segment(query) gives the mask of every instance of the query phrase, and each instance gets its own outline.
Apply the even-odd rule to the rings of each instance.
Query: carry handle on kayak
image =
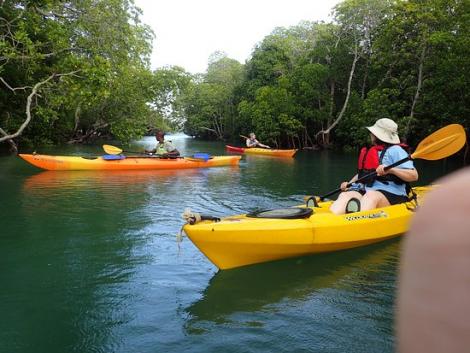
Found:
[[[421,141],[413,154],[394,163],[385,167],[384,170],[386,171],[412,159],[437,160],[447,157],[459,151],[466,144],[466,135],[465,130],[461,124],[450,124],[436,131]],[[342,191],[343,189],[339,188],[317,198],[321,201],[333,195]],[[358,179],[356,183],[377,175],[376,170]],[[313,198],[315,204],[317,200],[315,197],[310,197],[307,202]],[[348,183],[347,185],[348,189],[353,183]]]

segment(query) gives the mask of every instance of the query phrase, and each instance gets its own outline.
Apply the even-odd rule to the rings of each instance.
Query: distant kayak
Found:
[[[187,157],[168,159],[151,156],[112,156],[90,157],[66,156],[57,156],[34,154],[19,154],[20,157],[29,163],[39,168],[47,170],[122,170],[177,169],[203,168],[234,165],[238,165],[241,156],[215,156],[207,160]]]
[[[231,152],[250,154],[266,155],[280,157],[293,157],[298,150],[296,149],[274,149],[254,148],[250,148],[236,147],[228,145],[226,145],[226,149]]]

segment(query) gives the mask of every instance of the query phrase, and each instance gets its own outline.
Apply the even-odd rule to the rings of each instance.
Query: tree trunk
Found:
[[[310,147],[314,148],[314,144],[315,145],[312,140],[308,133],[307,128],[304,128],[304,129],[306,140],[305,146],[308,146],[308,142],[309,140],[311,145]]]
[[[329,145],[329,135],[331,131],[342,119],[348,105],[348,102],[350,97],[352,80],[354,75],[356,64],[359,58],[358,48],[358,44],[356,42],[354,53],[354,58],[352,64],[348,81],[347,92],[345,100],[342,108],[338,116],[334,122],[325,129],[321,129],[315,136],[317,140],[321,134],[323,141],[328,140]]]
[[[5,140],[10,144],[11,148],[10,147],[11,152],[12,152],[16,154],[18,153],[18,149],[17,145],[14,141],[13,139],[7,139],[9,140]],[[0,133],[4,136],[8,136],[8,135],[4,130],[0,128]]]
[[[88,129],[84,135],[74,137],[74,138],[71,139],[66,143],[71,144],[82,143],[88,140],[97,135],[99,130],[107,127],[110,125],[107,123],[95,123],[92,127]]]
[[[4,131],[4,136],[0,137],[0,142],[11,140],[21,135],[24,130],[29,124],[32,118],[31,113],[31,107],[33,98],[36,96],[38,91],[42,85],[44,85],[56,77],[72,75],[79,71],[74,71],[64,74],[52,74],[46,79],[35,84],[30,94],[27,98],[26,111],[25,110],[26,115],[26,119],[21,125],[16,132],[12,134],[8,134]],[[8,88],[10,88],[13,92],[17,89],[9,87],[5,82],[2,77],[1,81],[6,84]]]
[[[411,109],[409,118],[407,122],[405,133],[405,137],[408,137],[410,130],[411,123],[414,118],[415,109],[417,102],[419,98],[422,85],[423,77],[423,70],[426,52],[426,44],[423,44],[423,47],[421,52],[418,73],[418,80],[417,87],[413,101]]]
[[[368,77],[369,61],[369,56],[366,61],[365,70],[364,76],[363,79],[361,90],[361,99],[364,100],[365,98],[365,94],[367,82]]]
[[[81,104],[79,103],[75,111],[75,123],[73,133],[73,135],[75,135],[78,129],[80,122]]]
[[[206,127],[200,127],[200,129],[206,130],[212,132],[216,135],[217,139],[223,140],[223,136],[221,137],[218,131],[215,129],[210,128]]]
[[[328,127],[330,125],[332,120],[333,120],[334,114],[334,105],[335,86],[335,82],[333,79],[330,83],[330,100],[329,115],[327,123]]]

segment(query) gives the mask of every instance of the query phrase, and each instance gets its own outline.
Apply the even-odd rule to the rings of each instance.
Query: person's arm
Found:
[[[384,171],[385,166],[384,165],[380,165],[377,169],[377,174],[378,176],[382,176],[388,174],[392,174],[396,176],[402,180],[406,182],[412,182],[418,180],[419,175],[416,169],[406,169],[397,167]]]
[[[418,172],[414,167],[413,162],[409,160],[397,166],[386,171],[384,169],[385,167],[405,158],[408,157],[408,153],[400,146],[393,146],[388,149],[386,157],[384,156],[384,165],[380,165],[376,170],[378,176],[382,176],[387,174],[391,174],[396,176],[402,180],[406,182],[412,182],[418,180]]]
[[[357,181],[358,179],[358,174],[357,174],[353,176],[349,182],[345,181],[341,183],[340,187],[342,191],[346,191],[348,183],[349,184],[351,184]]]
[[[173,144],[169,141],[165,141],[165,150],[167,151],[164,155],[164,156],[171,157],[177,157],[181,154],[179,152]]]
[[[270,148],[270,146],[266,145],[263,144],[258,141],[257,140],[257,145],[263,148],[271,149]]]
[[[176,149],[173,150],[173,151],[165,153],[165,156],[172,157],[178,157],[180,154],[178,150]]]

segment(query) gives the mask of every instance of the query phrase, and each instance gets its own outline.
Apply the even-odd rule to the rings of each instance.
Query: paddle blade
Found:
[[[117,155],[122,153],[123,151],[123,150],[117,147],[110,145],[102,145],[103,149],[107,154],[112,155]]]
[[[463,126],[456,124],[452,124],[438,130],[422,140],[415,151],[410,157],[413,159],[438,160],[449,156],[459,151],[466,143],[466,134]]]

